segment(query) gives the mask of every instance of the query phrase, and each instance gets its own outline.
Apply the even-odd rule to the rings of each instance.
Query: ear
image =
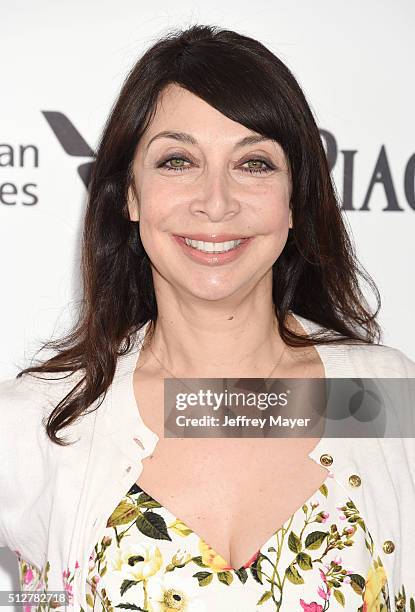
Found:
[[[292,228],[293,226],[292,214],[292,210],[290,207],[289,218],[289,228]]]
[[[128,189],[128,193],[127,202],[130,219],[132,221],[139,221],[139,206],[135,192],[131,184]]]

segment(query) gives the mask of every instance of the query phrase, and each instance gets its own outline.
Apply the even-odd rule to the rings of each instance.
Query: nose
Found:
[[[199,216],[205,215],[210,220],[215,222],[232,217],[238,213],[240,209],[240,202],[234,188],[231,183],[232,179],[227,175],[226,170],[222,168],[209,169],[204,176],[197,188],[197,192],[191,202],[190,207],[191,212]]]

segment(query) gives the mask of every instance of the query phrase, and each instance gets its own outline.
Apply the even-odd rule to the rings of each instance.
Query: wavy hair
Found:
[[[287,66],[265,46],[253,38],[214,25],[194,25],[184,30],[172,29],[148,48],[130,71],[112,108],[102,133],[90,179],[83,229],[81,262],[82,294],[76,322],[69,333],[62,338],[47,342],[39,350],[52,347],[57,354],[42,363],[21,370],[16,377],[31,373],[80,373],[82,377],[50,414],[45,428],[51,441],[61,445],[68,444],[56,434],[83,415],[91,404],[102,396],[102,402],[113,379],[118,357],[131,349],[131,336],[149,321],[150,340],[157,320],[157,306],[150,261],[141,242],[138,222],[130,221],[127,204],[128,187],[132,184],[132,165],[137,145],[155,114],[159,95],[168,84],[175,83],[201,98],[224,115],[255,132],[278,141],[287,156],[292,182],[291,210],[293,222],[284,249],[273,265],[273,301],[282,341],[294,347],[343,342],[374,343],[380,340],[381,328],[375,319],[380,309],[380,295],[375,283],[358,261],[344,223],[340,204],[331,176],[319,130],[301,87]],[[290,310],[323,326],[324,330],[308,336],[297,335],[286,326],[286,316]],[[359,286],[359,275],[366,281],[376,296],[377,308],[372,312]]]

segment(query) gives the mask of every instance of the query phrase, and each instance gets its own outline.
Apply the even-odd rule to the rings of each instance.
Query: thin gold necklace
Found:
[[[186,383],[184,383],[182,379],[178,377],[168,368],[167,368],[155,354],[150,345],[149,348],[152,354],[157,361],[162,367],[165,370],[174,378],[181,381],[190,391],[195,391],[189,387]],[[276,368],[280,363],[284,354],[286,347],[285,342],[282,350],[277,361],[273,366],[267,378],[264,379],[264,382],[268,381]]]

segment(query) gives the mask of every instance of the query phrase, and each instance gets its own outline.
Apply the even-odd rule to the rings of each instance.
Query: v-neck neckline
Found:
[[[311,494],[281,525],[280,527],[273,531],[263,544],[261,544],[243,564],[238,568],[233,567],[227,559],[226,559],[203,538],[198,532],[193,529],[182,519],[176,515],[163,504],[142,488],[140,484],[135,482],[132,484],[127,492],[129,494],[134,485],[140,489],[140,492],[146,495],[159,504],[169,517],[173,523],[179,521],[207,546],[214,554],[219,556],[223,560],[226,565],[222,571],[232,571],[239,572],[244,569],[248,569],[255,560],[257,554],[261,552],[266,546],[270,544],[274,537],[283,532],[286,524],[295,518],[305,505],[310,504],[313,498],[320,493],[324,496],[321,489],[324,485],[330,494],[332,487],[332,483],[334,479],[329,472],[326,477],[319,487],[314,491]]]

